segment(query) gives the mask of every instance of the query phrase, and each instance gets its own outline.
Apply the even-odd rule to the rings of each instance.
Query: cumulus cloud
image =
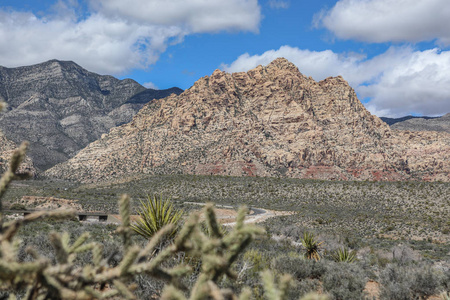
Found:
[[[163,27],[151,25],[145,26],[130,24],[123,20],[106,18],[99,14],[93,14],[88,19],[78,22],[72,20],[52,19],[41,19],[30,13],[0,11],[0,38],[2,42],[0,46],[0,65],[11,67],[36,63],[51,59],[73,60],[90,70],[102,73],[119,74],[131,68],[138,67],[144,68],[156,61],[160,53],[166,50],[168,40],[183,34],[180,28],[174,27]]]
[[[428,41],[437,39],[439,44],[450,45],[450,27],[445,25],[450,19],[450,4],[448,0],[339,0],[333,8],[320,12],[315,18],[315,22],[316,26],[323,26],[335,34],[338,38],[347,39],[354,39],[369,42],[413,42]]]
[[[441,115],[450,111],[450,51],[441,51],[437,48],[424,51],[417,51],[410,47],[391,47],[386,52],[369,59],[365,56],[357,53],[338,54],[330,50],[320,51],[310,51],[288,46],[284,46],[277,50],[270,50],[260,55],[243,54],[236,60],[229,65],[223,64],[222,69],[231,72],[246,71],[259,65],[266,65],[278,57],[284,57],[294,63],[304,75],[311,76],[316,80],[321,80],[330,76],[342,75],[356,91],[361,99],[368,101],[365,105],[373,113],[379,116],[398,117],[413,113],[428,115]]]
[[[180,0],[166,1],[158,0],[108,1],[90,0],[90,10],[82,12],[76,0],[57,1],[47,15],[37,15],[32,12],[24,12],[0,9],[0,65],[12,67],[37,63],[50,59],[73,60],[90,70],[100,73],[119,75],[133,68],[145,68],[156,62],[169,45],[181,42],[186,35],[199,32],[215,32],[223,30],[234,31],[258,31],[261,15],[257,0],[240,1],[236,0],[223,1],[219,0]]]
[[[424,51],[413,51],[409,48],[397,51],[391,51],[381,55],[365,63],[373,68],[379,62],[387,66],[377,74],[372,84],[358,86],[357,90],[362,98],[367,97],[373,99],[367,104],[367,108],[372,112],[380,116],[384,115],[389,116],[402,116],[411,113],[418,113],[424,115],[441,115],[450,112],[450,51],[440,51],[437,49],[432,49]]]
[[[100,0],[91,0],[93,7],[106,15],[113,17],[118,17],[140,21],[145,24],[149,23],[168,26],[169,25],[175,25],[183,27],[192,32],[210,32],[224,30],[241,30],[257,32],[261,18],[260,8],[257,0],[173,0],[169,1],[165,0],[127,0],[129,1],[117,0],[102,1]]]
[[[233,62],[230,65],[222,64],[221,68],[229,72],[235,72],[246,71],[259,65],[266,65],[278,57],[284,57],[296,65],[302,73],[308,76],[312,76],[316,80],[321,80],[330,76],[336,76],[346,74],[346,80],[354,84],[361,79],[357,75],[352,73],[357,67],[359,62],[365,57],[357,53],[337,54],[330,50],[320,51],[315,51],[305,50],[294,47],[287,46],[283,46],[276,50],[269,50],[260,55],[255,55],[251,56],[247,53],[240,56]]]

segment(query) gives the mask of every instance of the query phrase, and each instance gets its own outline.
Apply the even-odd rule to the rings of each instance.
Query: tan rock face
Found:
[[[17,147],[15,143],[9,140],[5,137],[0,130],[0,177],[9,167],[9,162],[12,156],[14,151]],[[23,173],[27,172],[33,175],[36,174],[36,169],[35,169],[31,159],[27,156],[19,168],[19,172]]]
[[[265,67],[259,66],[251,71],[230,74],[217,70],[211,75],[201,78],[189,89],[180,95],[153,101],[147,105],[134,117],[132,122],[113,129],[99,140],[91,144],[72,159],[49,170],[46,175],[85,181],[93,181],[134,173],[177,173],[231,175],[236,176],[281,176],[338,180],[449,180],[450,135],[445,133],[393,131],[377,117],[370,114],[359,101],[354,91],[342,77],[329,78],[318,82],[301,74],[296,67],[285,59],[278,59]]]

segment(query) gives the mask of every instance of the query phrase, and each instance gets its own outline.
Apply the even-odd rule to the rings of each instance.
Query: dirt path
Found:
[[[244,223],[259,223],[273,217],[288,215],[294,214],[296,212],[288,211],[279,211],[271,210],[260,208],[251,208],[248,215],[246,217]],[[222,205],[215,205],[216,216],[219,222],[224,225],[229,226],[234,226],[236,223],[237,211],[234,207],[230,206]],[[189,202],[185,202],[185,204],[189,204],[203,206],[205,205],[205,203]]]

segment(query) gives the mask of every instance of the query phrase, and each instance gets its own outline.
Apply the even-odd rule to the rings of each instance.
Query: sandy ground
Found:
[[[261,214],[257,214],[256,215],[254,211],[250,211],[248,215],[245,220],[245,223],[257,223],[262,222],[269,218],[280,216],[293,214],[293,212],[285,211],[281,211],[265,210],[264,208],[265,213]],[[235,225],[237,215],[237,211],[233,209],[223,208],[215,208],[216,215],[218,222],[222,224],[227,226],[231,226]],[[108,215],[108,222],[118,223],[122,222],[121,221],[120,215]],[[133,222],[140,217],[136,215],[131,215],[131,221]]]
[[[23,196],[19,203],[24,205],[28,208],[32,208],[38,210],[42,210],[65,209],[70,209],[80,211],[82,211],[82,205],[78,204],[76,200],[72,200],[59,198],[49,197],[27,196]]]
[[[71,200],[59,198],[49,197],[25,196],[18,203],[24,204],[27,208],[31,208],[38,210],[68,209],[73,209],[79,211],[83,211],[82,206],[75,200]],[[285,211],[278,211],[262,209],[257,209],[257,212],[251,209],[245,220],[245,223],[257,223],[262,222],[269,218],[286,215],[293,214],[293,212]],[[222,224],[229,226],[234,225],[237,217],[237,212],[235,209],[227,207],[216,207],[215,210],[218,221]],[[108,222],[116,223],[120,223],[121,219],[119,215],[108,215]],[[131,216],[131,221],[134,221],[139,217],[136,215]],[[205,205],[201,203],[190,203],[192,204]]]
[[[264,221],[269,218],[280,216],[293,214],[295,212],[285,211],[278,211],[263,209],[258,209],[258,211],[263,211],[263,213],[257,213],[253,210],[250,210],[248,214],[245,219],[245,223],[259,223]],[[237,211],[235,209],[225,208],[217,208],[217,206],[214,210],[216,213],[216,217],[220,223],[227,226],[231,226],[235,225],[237,215]]]
[[[369,280],[366,284],[364,291],[367,292],[368,296],[368,299],[379,299],[380,288],[379,283],[375,282],[376,281]]]
[[[254,211],[250,211],[245,220],[245,223],[259,223],[264,221],[270,218],[279,216],[290,215],[294,213],[289,211],[280,211],[268,210],[264,209],[265,212],[261,214],[257,214],[256,215]],[[226,225],[231,226],[235,225],[235,222],[237,214],[236,210],[224,209],[216,209],[216,213],[219,220],[222,224]]]

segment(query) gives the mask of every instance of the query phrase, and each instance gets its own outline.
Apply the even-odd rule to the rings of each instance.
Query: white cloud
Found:
[[[145,87],[151,89],[159,90],[159,88],[152,82],[147,82],[142,85]]]
[[[12,12],[14,13],[0,12],[0,38],[2,42],[0,46],[0,65],[12,67],[42,62],[51,59],[73,60],[88,69],[96,72],[118,74],[134,67],[146,67],[156,61],[160,53],[165,51],[167,42],[170,38],[177,37],[184,34],[180,29],[175,27],[145,26],[127,23],[126,21],[109,19],[99,14],[93,14],[88,19],[78,22],[70,20],[54,19],[41,19],[30,13]]]
[[[345,55],[339,55],[330,50],[320,51],[315,51],[305,50],[294,47],[287,46],[283,46],[276,50],[269,50],[260,55],[251,56],[247,53],[240,56],[233,62],[229,65],[222,64],[221,68],[229,72],[233,72],[246,71],[259,65],[266,65],[278,57],[284,57],[296,65],[302,73],[308,76],[312,76],[316,80],[321,80],[327,77],[347,74],[346,79],[350,82],[355,83],[354,79],[360,81],[359,76],[352,73],[357,67],[358,62],[365,57],[358,54],[352,53]]]
[[[182,27],[192,32],[211,32],[225,30],[239,30],[258,32],[259,25],[261,18],[260,8],[257,0],[169,0],[127,0],[129,1],[117,0],[102,1],[100,0],[91,0],[93,7],[104,14],[113,17],[118,17],[136,21],[136,20],[144,24],[153,24],[169,26],[174,25]]]
[[[288,46],[284,46],[277,50],[270,50],[260,55],[243,54],[236,60],[229,65],[222,64],[222,69],[229,72],[246,71],[260,64],[266,65],[278,57],[284,57],[294,63],[304,75],[311,76],[316,80],[321,80],[330,76],[342,75],[356,91],[361,99],[370,99],[366,106],[371,112],[379,116],[402,116],[413,113],[428,115],[440,115],[450,112],[450,51],[441,51],[434,49],[423,51],[416,51],[410,47],[392,47],[385,52],[368,60],[364,55],[355,53],[337,54],[330,50],[316,52]]]
[[[381,55],[373,60],[366,63],[374,65],[381,61],[386,67],[377,75],[378,77],[374,83],[366,86],[360,86],[356,89],[362,97],[369,97],[373,99],[366,106],[370,111],[378,115],[397,116],[405,115],[411,113],[419,113],[423,115],[441,115],[450,112],[450,51],[440,51],[437,49],[432,49],[424,51],[413,51],[409,48],[399,53],[386,53]]]
[[[38,63],[51,59],[72,60],[90,70],[98,73],[119,75],[133,68],[145,68],[156,62],[169,45],[181,42],[186,35],[198,32],[215,32],[221,30],[242,30],[257,31],[261,16],[259,7],[256,0],[237,1],[198,0],[170,1],[153,0],[113,1],[103,1],[101,6],[99,0],[92,0],[91,11],[82,13],[76,0],[59,1],[53,6],[48,15],[38,16],[31,12],[22,12],[0,9],[0,65],[13,67]],[[205,2],[204,10],[198,6]],[[145,18],[149,9],[153,12]],[[133,15],[141,13],[140,18]]]
[[[317,15],[315,22],[317,26],[323,26],[335,34],[338,38],[347,39],[354,39],[369,42],[414,42],[427,41],[437,39],[440,44],[450,45],[450,26],[447,25],[450,19],[450,2],[447,0],[339,0],[334,7]]]

